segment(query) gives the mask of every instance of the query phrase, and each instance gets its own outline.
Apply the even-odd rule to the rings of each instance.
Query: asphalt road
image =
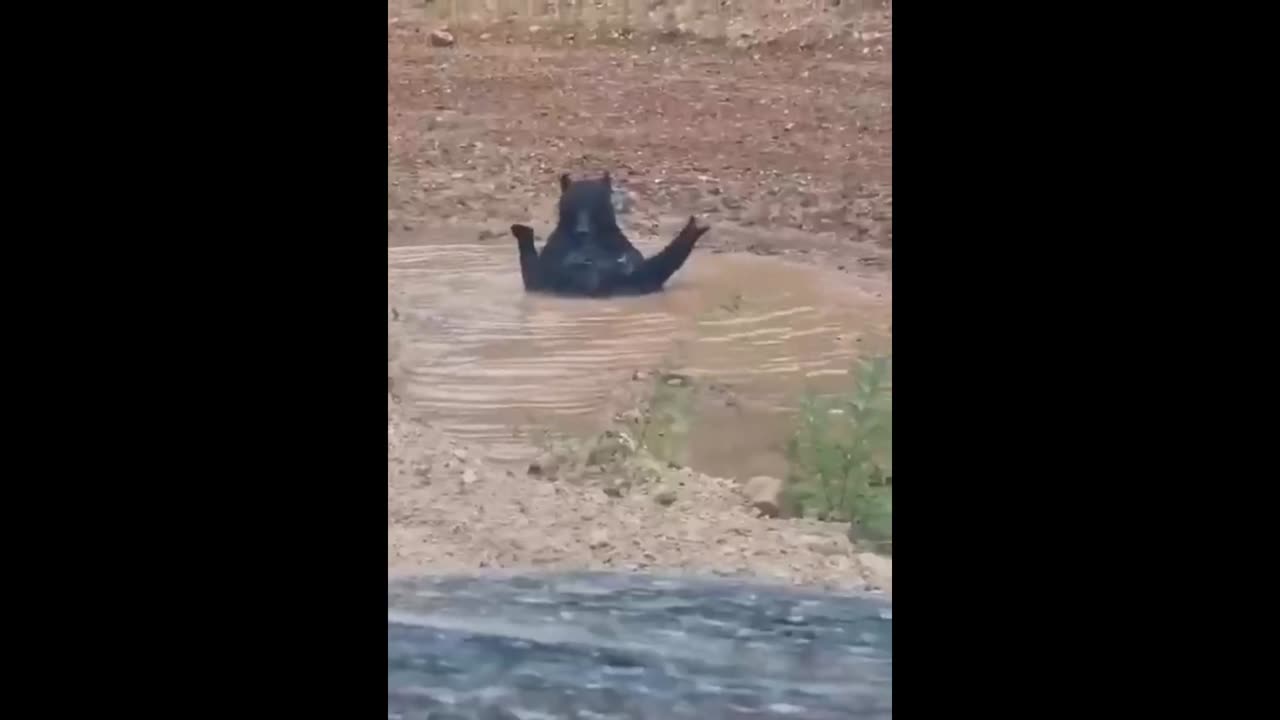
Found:
[[[892,717],[892,611],[886,598],[819,593],[725,581],[676,579],[628,574],[580,573],[541,576],[440,578],[392,581],[388,591],[388,718],[520,720],[589,719],[719,720],[732,718],[814,720]]]

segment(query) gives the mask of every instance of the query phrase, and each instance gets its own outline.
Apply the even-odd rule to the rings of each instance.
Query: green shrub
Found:
[[[892,432],[891,357],[881,357],[862,362],[854,373],[854,387],[846,393],[833,397],[806,396],[802,402],[798,425],[788,445],[789,472],[785,501],[790,514],[849,523],[851,539],[868,543],[877,550],[891,553],[892,533]]]

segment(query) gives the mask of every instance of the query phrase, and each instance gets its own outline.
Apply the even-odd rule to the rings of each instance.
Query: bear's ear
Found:
[[[571,181],[569,173],[564,173],[559,177],[560,185],[562,192],[566,192],[571,184]]]
[[[602,180],[605,187],[611,189],[611,177],[610,172],[606,170],[603,175]]]

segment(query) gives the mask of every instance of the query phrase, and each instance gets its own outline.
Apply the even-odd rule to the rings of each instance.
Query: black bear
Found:
[[[710,228],[697,226],[692,216],[675,240],[653,257],[645,259],[629,241],[618,226],[612,202],[611,178],[607,172],[600,179],[572,181],[567,173],[560,176],[561,192],[558,223],[540,253],[536,250],[533,229],[524,225],[512,225],[511,230],[518,243],[522,279],[526,290],[578,296],[600,297],[643,294],[658,291],[685,262],[697,241]]]

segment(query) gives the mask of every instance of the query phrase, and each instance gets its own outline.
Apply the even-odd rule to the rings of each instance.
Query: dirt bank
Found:
[[[390,575],[523,569],[560,569],[621,570],[742,576],[843,589],[875,587],[891,590],[891,563],[885,559],[859,553],[850,545],[842,525],[803,520],[782,520],[759,517],[733,480],[708,477],[687,469],[672,470],[653,482],[635,483],[619,494],[608,479],[551,478],[529,474],[526,469],[489,463],[482,448],[468,448],[418,420],[408,417],[393,400],[388,407],[388,562]]]

